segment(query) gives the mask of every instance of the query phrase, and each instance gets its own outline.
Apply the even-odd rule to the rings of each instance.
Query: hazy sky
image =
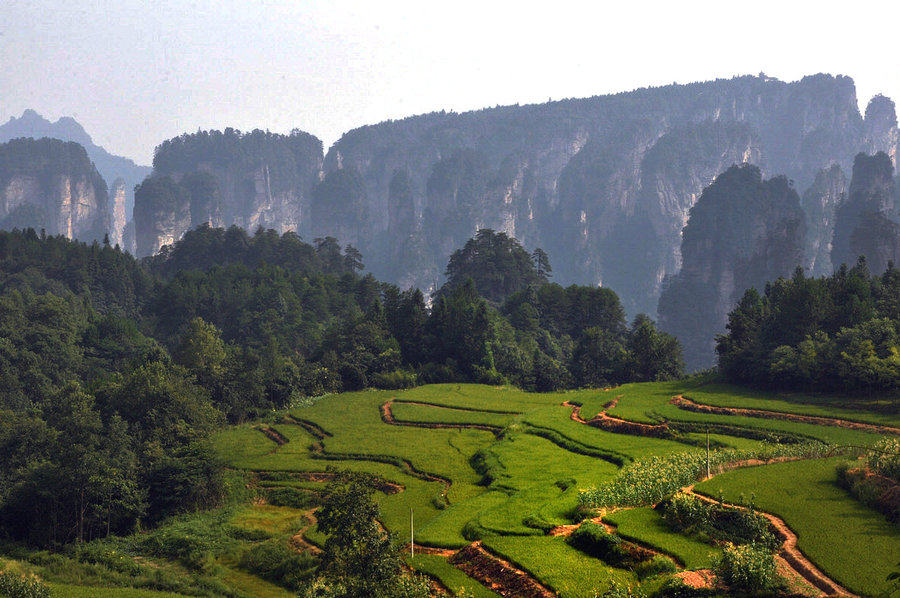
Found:
[[[614,9],[602,1],[503,2],[456,0],[449,2],[219,0],[136,1],[122,0],[0,0],[0,123],[30,107],[51,120],[72,115],[106,149],[149,165],[154,147],[165,139],[201,128],[268,129],[277,133],[299,128],[318,136],[328,146],[353,127],[440,109],[461,111],[491,106],[611,93],[649,86],[762,73],[788,81],[821,71],[854,77],[862,107],[878,92],[900,101],[900,5],[899,1],[816,3],[785,0],[738,2],[617,2]]]

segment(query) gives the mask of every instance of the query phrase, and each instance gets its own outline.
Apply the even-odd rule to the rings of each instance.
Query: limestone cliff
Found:
[[[890,157],[883,151],[871,156],[861,153],[855,159],[852,178],[846,200],[841,202],[837,209],[831,258],[834,265],[846,264],[851,267],[861,255],[865,258],[870,271],[876,274],[883,272],[890,262],[900,265],[900,226],[897,222],[893,168]]]
[[[677,336],[682,344],[688,370],[708,368],[714,364],[715,335],[724,331],[727,315],[747,288],[763,289],[766,282],[789,274],[801,263],[804,254],[805,220],[798,195],[784,176],[763,180],[757,167],[747,164],[729,168],[706,188],[693,208],[683,235],[683,266],[679,273],[668,280],[659,300],[659,322],[661,328]]]
[[[147,255],[176,240],[188,229],[206,223],[215,226],[240,226],[252,232],[259,228],[308,233],[313,191],[321,178],[322,155],[321,140],[297,130],[288,135],[278,135],[257,130],[244,134],[233,129],[223,131],[205,131],[168,140],[158,148],[154,160],[153,178],[168,177],[180,190],[153,184],[135,198],[135,223],[138,255]],[[163,193],[164,197],[154,197],[155,192]]]
[[[756,163],[767,176],[785,174],[799,191],[807,191],[822,170],[837,165],[843,173],[849,172],[854,154],[869,146],[887,151],[893,140],[886,101],[875,99],[864,120],[857,106],[855,87],[850,78],[819,75],[788,83],[763,76],[637,90],[621,94],[527,106],[509,106],[461,114],[437,113],[363,127],[345,134],[329,151],[323,163],[327,174],[349,168],[361,177],[367,220],[356,228],[344,221],[340,230],[358,241],[372,271],[384,279],[428,288],[441,279],[449,254],[482,226],[512,234],[528,248],[543,247],[552,258],[555,281],[607,285],[619,292],[628,311],[654,313],[662,281],[680,270],[681,233],[689,209],[718,173],[735,163]],[[335,233],[333,223],[313,219],[308,230],[315,236]],[[828,246],[827,238],[809,249]]]
[[[75,142],[82,145],[104,180],[108,182],[120,179],[124,180],[125,206],[126,221],[131,218],[134,203],[133,188],[150,173],[151,169],[147,166],[138,165],[130,159],[114,155],[94,143],[91,137],[78,122],[69,117],[63,117],[52,123],[33,110],[27,110],[18,118],[11,118],[7,123],[0,125],[0,142],[5,142],[15,138],[26,137],[37,139],[45,137]],[[116,220],[115,214],[111,213],[112,221]]]
[[[0,145],[0,228],[8,229],[30,227],[50,235],[60,235],[85,241],[102,240],[108,229],[109,222],[107,185],[87,156],[85,149],[77,143],[50,139],[20,138]]]
[[[134,252],[134,248],[126,245],[124,239],[125,228],[128,222],[126,185],[123,179],[119,178],[114,181],[110,190],[111,214],[109,237],[110,242],[113,246],[118,245],[125,251]]]

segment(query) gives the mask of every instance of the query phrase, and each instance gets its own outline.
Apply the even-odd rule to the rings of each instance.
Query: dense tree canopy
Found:
[[[549,260],[540,254],[530,255],[508,236],[484,230],[450,260],[454,278],[477,273],[494,301],[486,299],[472,276],[447,285],[429,308],[420,289],[403,290],[360,274],[364,257],[353,247],[328,236],[307,245],[295,235],[260,230],[251,237],[239,228],[219,229],[203,225],[160,254],[140,262],[115,248],[38,235],[32,230],[0,233],[0,452],[0,534],[48,547],[129,530],[139,521],[151,524],[179,511],[211,507],[223,499],[223,471],[206,440],[227,421],[240,422],[261,413],[290,406],[305,397],[366,387],[399,388],[432,381],[472,381],[516,384],[534,391],[663,379],[681,374],[678,345],[642,315],[629,327],[617,295],[607,288],[548,285]]]
[[[747,290],[735,309],[729,314],[727,334],[718,337],[717,346],[720,368],[728,379],[735,382],[798,390],[833,390],[857,393],[898,390],[900,386],[900,314],[897,307],[900,294],[900,271],[890,267],[880,276],[870,275],[864,258],[852,268],[842,267],[829,277],[809,278],[799,267],[790,279],[781,278],[767,285],[762,296],[754,289]]]

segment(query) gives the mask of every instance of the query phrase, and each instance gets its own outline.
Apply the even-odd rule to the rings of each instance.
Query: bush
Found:
[[[714,569],[717,575],[728,584],[732,591],[741,591],[754,594],[775,589],[778,581],[775,561],[773,555],[766,547],[753,544],[738,546],[729,543],[724,547],[722,556],[715,562]]]
[[[778,542],[771,530],[768,520],[752,508],[742,509],[709,503],[689,494],[678,492],[669,499],[657,504],[657,510],[661,511],[664,520],[674,530],[683,533],[709,537],[738,544],[758,544],[773,550],[778,546]]]
[[[635,572],[641,580],[662,574],[676,573],[677,569],[676,564],[669,558],[663,555],[656,555],[651,560],[642,562],[635,568]]]
[[[257,545],[243,555],[240,562],[241,567],[258,576],[292,590],[299,590],[305,582],[312,578],[317,559],[307,553],[296,553],[280,541],[268,541]]]
[[[10,572],[0,572],[0,596],[7,598],[50,598],[50,589],[40,580],[34,576],[17,575]]]
[[[871,471],[878,474],[892,479],[896,481],[900,481],[900,439],[892,438],[885,438],[876,443],[871,451],[867,454],[866,459],[868,467]]]
[[[619,564],[629,559],[629,553],[623,548],[621,538],[608,532],[603,526],[591,522],[587,522],[578,527],[568,538],[568,543],[575,548],[592,556],[599,558],[612,565]]]
[[[398,390],[412,388],[417,385],[417,376],[412,372],[398,369],[390,372],[380,373],[376,373],[371,376],[371,380],[372,384],[375,388],[387,390]]]
[[[707,598],[716,595],[716,590],[707,588],[695,588],[684,583],[681,579],[673,577],[665,582],[655,595],[655,598]]]

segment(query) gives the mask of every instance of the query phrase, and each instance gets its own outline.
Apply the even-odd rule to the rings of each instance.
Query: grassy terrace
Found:
[[[721,494],[725,500],[737,502],[742,494],[748,498],[753,494],[758,509],[778,515],[798,536],[798,548],[819,567],[853,592],[871,595],[887,590],[890,586],[885,580],[888,574],[896,569],[900,556],[900,530],[876,512],[863,506],[837,485],[836,466],[842,459],[832,458],[802,462],[774,464],[728,472],[696,486],[696,491],[717,497]]]
[[[404,487],[400,493],[378,495],[384,525],[402,541],[409,539],[409,508],[414,509],[416,543],[455,550],[477,539],[491,552],[517,566],[562,596],[591,598],[613,580],[627,584],[640,583],[633,572],[613,567],[569,546],[563,538],[547,535],[551,528],[580,521],[579,490],[607,484],[618,475],[621,465],[674,453],[701,452],[707,423],[713,427],[713,445],[754,451],[765,445],[759,440],[769,434],[864,446],[872,445],[880,436],[857,430],[772,419],[697,413],[677,408],[668,401],[678,393],[705,404],[834,417],[888,425],[900,424],[900,418],[882,413],[852,412],[836,400],[794,403],[785,398],[762,396],[726,387],[680,383],[631,384],[616,389],[544,394],[527,393],[509,388],[453,384],[427,386],[405,391],[369,391],[324,397],[311,406],[291,410],[289,418],[268,424],[288,442],[279,444],[252,425],[234,427],[218,435],[217,446],[232,467],[257,472],[321,472],[330,466],[368,472]],[[900,559],[898,529],[833,485],[834,460],[816,460],[745,469],[723,474],[699,487],[716,495],[720,487],[735,497],[756,492],[757,505],[783,517],[800,537],[800,547],[827,573],[856,591],[879,582]],[[689,569],[708,568],[718,549],[671,531],[652,508],[617,510],[606,516],[622,537],[668,554]],[[607,432],[572,420],[566,401],[582,405],[582,417],[589,420],[614,399],[619,400],[610,415],[651,425],[667,419],[687,428],[672,440]],[[454,592],[462,588],[477,596],[494,595],[438,555],[417,555],[411,566],[433,576]],[[865,543],[878,545],[883,556],[868,570],[848,556],[854,549],[865,555]],[[282,476],[266,485],[316,490],[322,483]],[[396,423],[451,425],[447,428],[387,424],[380,409],[388,401]],[[662,584],[661,577],[640,581],[645,593]],[[858,528],[842,546],[838,539],[849,527]],[[493,426],[499,433],[465,427],[472,424]],[[821,519],[822,505],[841,508]],[[322,541],[313,527],[306,536]]]

